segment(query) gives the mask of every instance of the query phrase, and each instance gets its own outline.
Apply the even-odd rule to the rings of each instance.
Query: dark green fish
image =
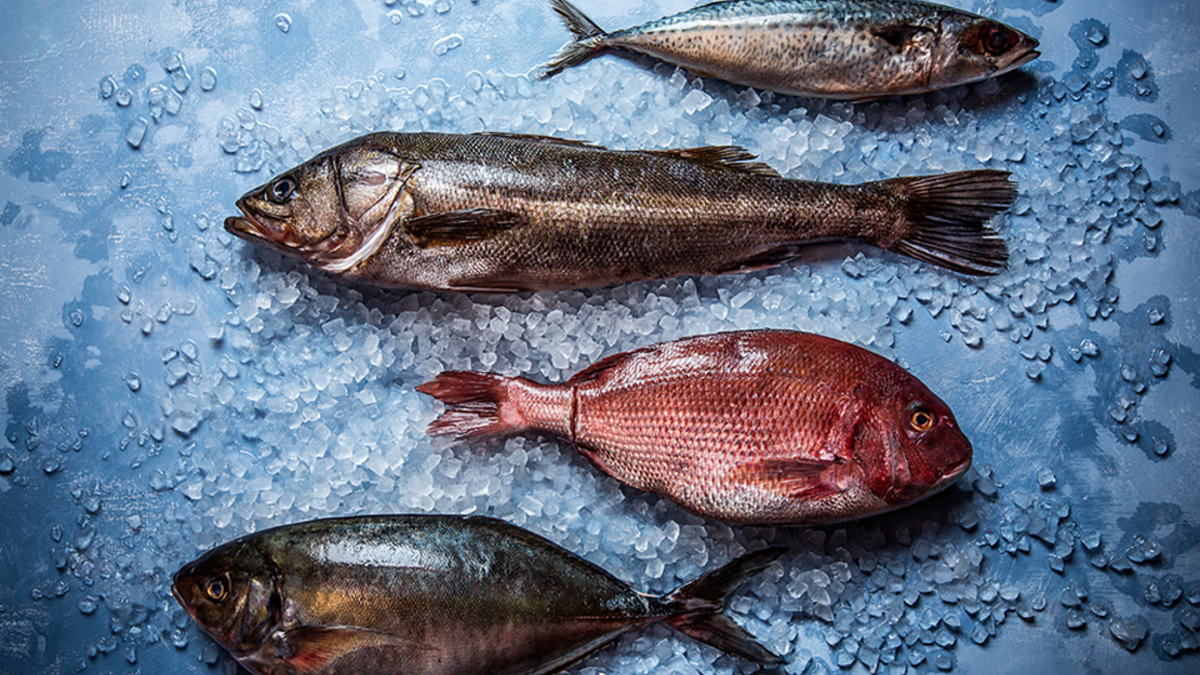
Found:
[[[1007,171],[981,170],[844,185],[785,179],[738,147],[711,147],[656,151],[613,151],[584,143],[537,136],[381,132],[364,136],[324,152],[246,194],[236,203],[245,216],[227,218],[225,228],[235,235],[301,259],[347,279],[388,287],[490,292],[573,289],[685,275],[716,274],[769,267],[801,255],[806,243],[845,239],[862,241],[966,274],[995,274],[1005,265],[1008,249],[987,221],[1010,205],[1017,193]]]
[[[721,612],[725,596],[749,576],[757,574],[786,551],[773,547],[745,555],[663,596],[641,594],[600,568],[538,536],[499,520],[481,517],[410,515],[326,519],[281,527],[249,535],[213,549],[177,572],[171,592],[202,629],[229,651],[246,668],[259,675],[536,675],[558,671],[594,652],[626,632],[659,622],[732,654],[770,667],[784,662]]]
[[[551,0],[554,8],[577,39],[545,66],[543,76],[552,75],[611,48],[631,50],[667,61],[699,74],[785,94],[838,99],[867,99],[924,92],[979,81],[1014,70],[1038,57],[1038,41],[1002,23],[953,8],[917,0],[729,0],[708,3],[676,15],[612,33],[606,33],[567,0]]]

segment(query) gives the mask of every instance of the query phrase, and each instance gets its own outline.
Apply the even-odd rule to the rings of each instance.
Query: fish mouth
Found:
[[[1041,52],[1035,48],[1031,48],[1026,52],[1019,56],[1005,68],[1003,72],[1009,72],[1025,65],[1031,62],[1041,56]]]

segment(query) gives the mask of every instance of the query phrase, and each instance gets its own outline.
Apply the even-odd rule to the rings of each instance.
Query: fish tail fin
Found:
[[[525,427],[511,413],[511,406],[507,406],[509,385],[513,379],[493,374],[464,371],[445,371],[430,381],[418,386],[416,390],[434,397],[447,404],[448,409],[428,426],[428,433],[433,436],[448,436],[458,440],[466,440],[496,435],[521,432]]]
[[[709,572],[675,590],[662,599],[677,612],[663,622],[689,636],[723,651],[769,667],[785,664],[784,659],[769,650],[748,632],[722,613],[726,596],[747,579],[763,570],[788,550],[782,547],[773,547],[743,555],[720,568]]]
[[[1003,238],[987,224],[990,219],[1011,206],[1017,195],[1017,188],[1009,172],[1000,170],[969,170],[929,176],[898,178],[880,182],[895,191],[903,207],[907,226],[898,239],[890,242],[879,242],[881,246],[912,258],[967,275],[990,276],[1002,271],[1007,262],[1008,250]]]
[[[603,40],[609,35],[567,0],[551,0],[553,8],[574,36],[575,41],[564,48],[542,67],[538,77],[544,79],[553,76],[566,68],[578,65],[589,59],[605,48]]]

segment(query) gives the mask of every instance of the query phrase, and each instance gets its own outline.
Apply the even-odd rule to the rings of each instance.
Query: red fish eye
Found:
[[[917,409],[912,414],[910,421],[910,425],[915,431],[922,432],[928,431],[934,424],[934,415],[923,409]]]
[[[1000,24],[990,23],[984,27],[981,42],[988,55],[997,56],[1005,53],[1014,47],[1019,40],[1017,33]]]

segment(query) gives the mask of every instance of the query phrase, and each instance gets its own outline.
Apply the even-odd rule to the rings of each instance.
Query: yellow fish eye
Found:
[[[224,578],[212,578],[204,585],[204,592],[208,598],[215,602],[220,602],[224,600],[228,594],[228,584]]]
[[[924,409],[918,408],[912,414],[910,421],[910,425],[915,431],[924,432],[932,428],[934,424],[934,416]]]

